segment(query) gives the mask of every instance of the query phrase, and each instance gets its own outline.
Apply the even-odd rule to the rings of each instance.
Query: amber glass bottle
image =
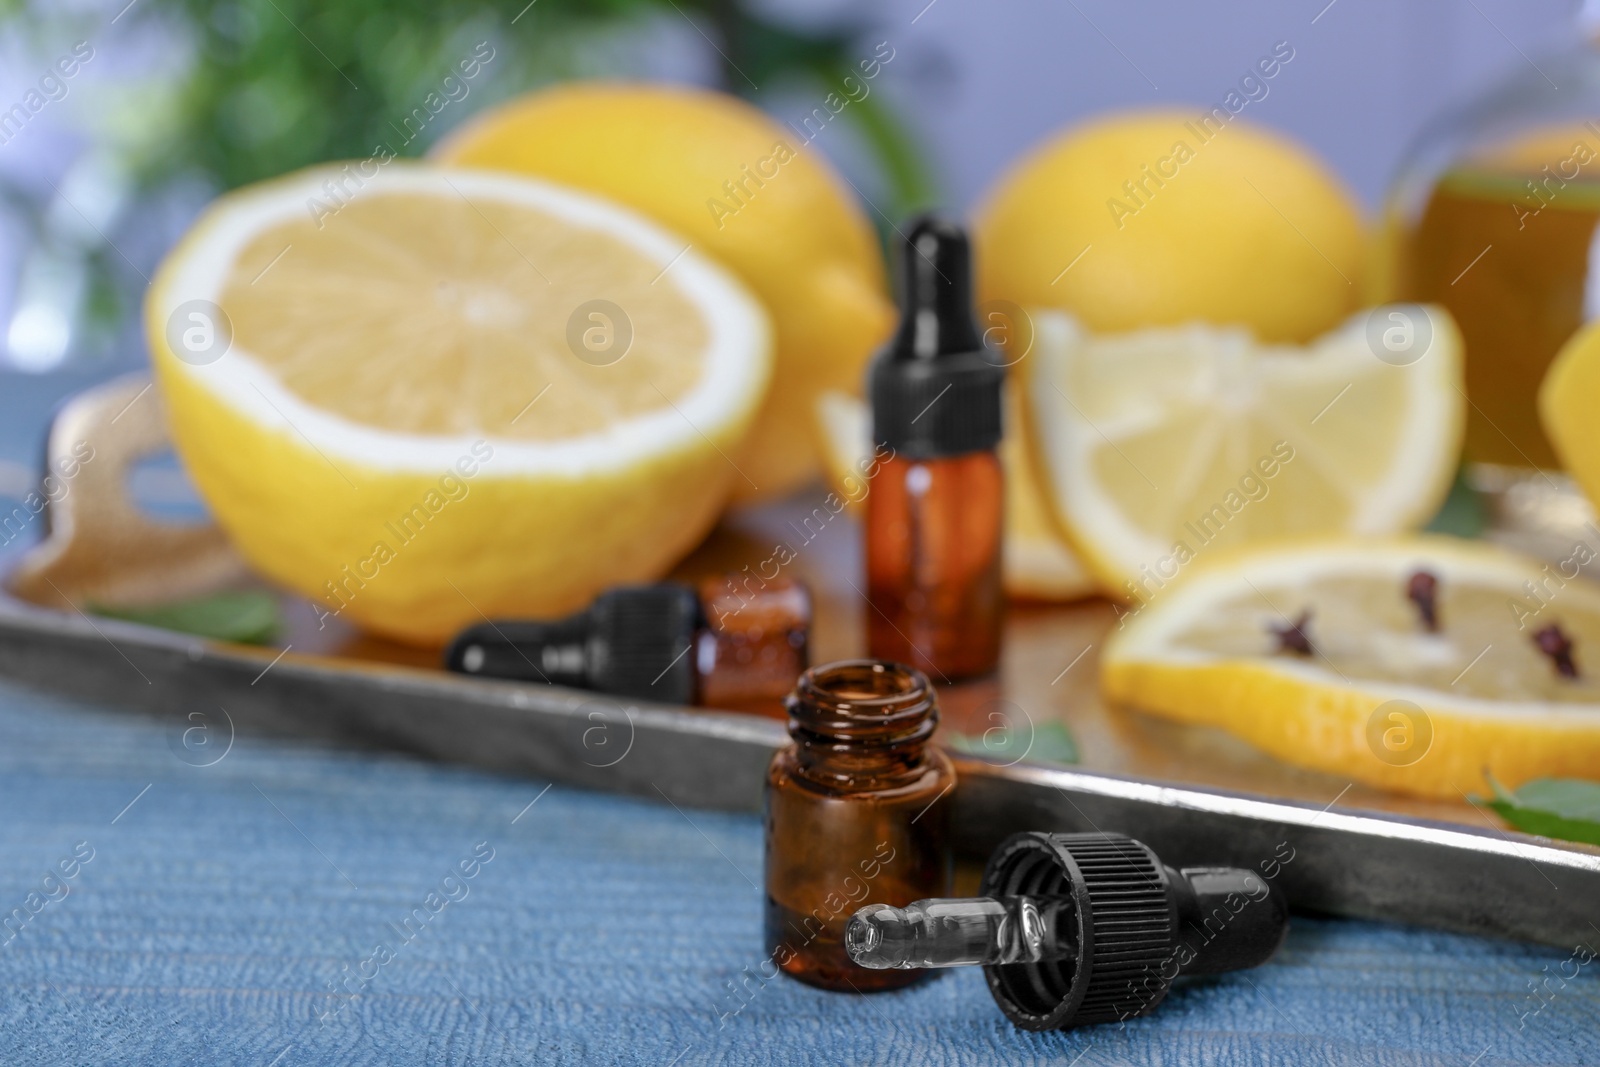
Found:
[[[869,618],[869,645],[873,655],[912,664],[952,680],[990,673],[999,661],[1002,600],[1000,565],[1000,527],[993,518],[1003,506],[1002,471],[995,451],[924,461],[898,455],[882,465],[868,501],[867,565],[872,609]]]
[[[929,742],[938,718],[936,698],[925,675],[901,665],[867,660],[835,663],[807,670],[788,700],[791,745],[777,752],[768,770],[765,825],[766,945],[776,966],[799,980],[827,989],[864,992],[905,986],[924,972],[869,970],[850,961],[843,936],[851,915],[869,902],[899,906],[948,892],[952,872],[948,833],[949,795],[957,780],[950,760]]]
[[[902,321],[899,333],[873,364],[870,379],[875,441],[894,453],[882,466],[867,495],[865,532],[869,648],[873,657],[911,664],[946,681],[990,673],[998,664],[1003,602],[1001,568],[1003,481],[996,450],[1001,436],[1002,357],[986,349],[974,325],[970,303],[970,253],[965,235],[954,225],[931,218],[916,223],[906,241],[902,276]]]

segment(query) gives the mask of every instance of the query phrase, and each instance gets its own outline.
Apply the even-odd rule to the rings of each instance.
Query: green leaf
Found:
[[[1514,792],[1509,792],[1491,776],[1489,780],[1495,795],[1487,804],[1510,824],[1527,833],[1600,846],[1600,783],[1580,780],[1547,778],[1529,782]]]
[[[1079,751],[1075,739],[1064,725],[1054,720],[1041,724],[1016,728],[996,727],[976,736],[953,732],[947,734],[946,745],[954,751],[1001,763],[1012,763],[1025,759],[1031,762],[1070,764],[1079,762]]]
[[[1468,484],[1463,466],[1458,472],[1447,496],[1439,510],[1425,527],[1426,531],[1470,539],[1481,537],[1488,526],[1488,516],[1486,507],[1481,495]]]
[[[273,594],[259,590],[221,592],[202,597],[142,608],[123,608],[92,605],[91,610],[100,615],[174,631],[238,643],[261,644],[269,642],[282,627],[282,619],[277,600]]]

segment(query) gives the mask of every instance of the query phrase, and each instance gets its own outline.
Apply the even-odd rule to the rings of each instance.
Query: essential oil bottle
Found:
[[[996,450],[1002,434],[1001,396],[1004,374],[999,355],[986,349],[975,327],[971,307],[971,259],[967,238],[956,225],[932,217],[919,220],[905,241],[901,282],[902,318],[898,333],[869,370],[874,443],[893,456],[882,464],[866,498],[865,537],[869,648],[873,658],[908,663],[946,682],[991,673],[998,664],[1003,603],[1001,568],[1003,477]]]
[[[474,675],[564,685],[659,702],[778,714],[781,701],[807,666],[812,604],[806,585],[782,577],[740,586],[735,575],[705,579],[696,586],[673,582],[611,589],[580,614],[553,621],[498,620],[473,625],[456,636],[444,657],[447,669]]]
[[[765,828],[766,948],[775,967],[806,983],[831,990],[863,992],[901,987],[918,979],[923,971],[872,970],[853,963],[846,950],[845,931],[852,914],[869,903],[899,906],[947,892],[952,874],[949,829],[950,792],[957,782],[952,764],[940,749],[929,744],[938,719],[936,696],[924,674],[898,664],[861,660],[822,665],[805,673],[786,703],[792,744],[775,754],[767,772]]]

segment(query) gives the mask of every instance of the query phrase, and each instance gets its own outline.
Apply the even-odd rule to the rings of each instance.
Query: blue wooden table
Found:
[[[110,709],[81,706],[0,684],[0,1064],[525,1064],[529,1063],[710,1064],[1164,1064],[1346,1063],[1494,1065],[1600,1063],[1600,962],[1579,966],[1568,951],[1374,924],[1297,916],[1287,944],[1272,964],[1253,972],[1179,985],[1156,1016],[1122,1025],[1040,1036],[1013,1031],[990,1001],[978,973],[952,972],[908,991],[871,996],[829,994],[761,975],[761,834],[757,818],[690,811],[406,760],[240,740],[205,767],[160,724]],[[51,395],[73,386],[0,379],[0,454],[31,463]]]
[[[503,1064],[544,1063],[700,1064],[1217,1063],[1559,1064],[1600,1062],[1600,965],[1576,966],[1563,951],[1368,923],[1298,917],[1281,955],[1259,971],[1179,986],[1153,1018],[1050,1036],[1016,1032],[998,1015],[976,972],[952,972],[909,991],[871,996],[829,994],[761,975],[761,834],[757,818],[690,811],[393,758],[237,741],[219,762],[201,768],[178,758],[167,726],[0,685],[0,908],[11,917],[0,935],[0,1062],[8,1064]]]

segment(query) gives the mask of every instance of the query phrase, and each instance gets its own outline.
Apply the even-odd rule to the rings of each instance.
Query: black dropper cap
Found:
[[[1117,833],[1013,834],[991,855],[980,889],[985,896],[1068,897],[1077,903],[1072,929],[1057,933],[1073,941],[1072,952],[1063,959],[985,966],[985,974],[993,998],[1012,1023],[1029,1030],[1048,1030],[1119,1021],[1149,1013],[1159,1004],[1178,975],[1211,974],[1257,966],[1271,957],[1287,935],[1287,902],[1254,872],[1233,868],[1169,868],[1146,845]]]
[[[689,704],[695,699],[694,657],[689,650],[703,621],[700,603],[693,589],[677,582],[618,588],[601,595],[586,611],[555,621],[495,621],[473,625],[457,635],[445,653],[445,667],[450,670],[479,676],[564,685],[664,703]]]
[[[846,929],[846,949],[854,963],[876,970],[982,965],[993,998],[1012,1023],[1027,1030],[1049,1030],[1126,1020],[1153,1011],[1178,976],[1213,974],[1260,965],[1276,951],[1287,933],[1287,904],[1259,875],[1245,869],[1217,867],[1172,869],[1143,844],[1119,834],[1099,833],[1020,833],[1007,838],[990,857],[977,898],[923,900],[901,907],[873,903],[854,913]]]
[[[1000,356],[985,347],[973,320],[971,301],[971,255],[968,239],[959,226],[931,215],[916,220],[904,242],[900,285],[901,319],[898,333],[870,367],[869,385],[874,421],[873,439],[915,459],[929,459],[993,449],[1001,438],[1001,390],[1005,376]]]

